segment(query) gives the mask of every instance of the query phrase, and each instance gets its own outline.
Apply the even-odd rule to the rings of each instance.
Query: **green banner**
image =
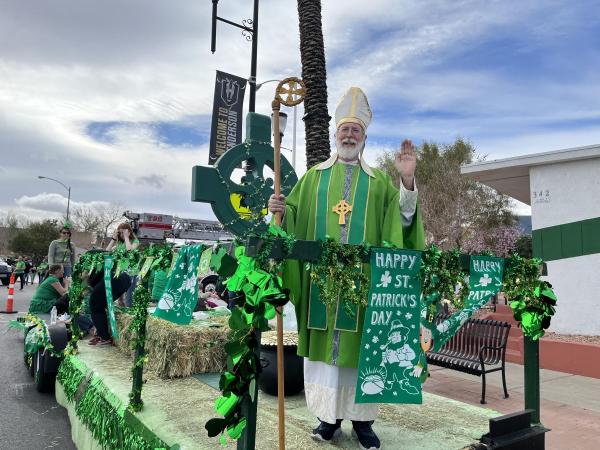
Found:
[[[455,335],[458,330],[473,314],[477,310],[487,303],[491,298],[501,290],[502,286],[504,262],[502,258],[486,256],[471,256],[469,282],[469,294],[463,309],[455,313],[432,329],[433,345],[433,350],[437,351],[450,339]]]
[[[175,262],[172,266],[172,271],[168,277],[166,287],[157,305],[154,316],[179,324],[186,325],[190,323],[192,318],[192,314],[197,303],[198,293],[198,283],[197,270],[203,245],[194,245],[192,246],[185,246],[180,249]]]
[[[419,275],[422,253],[415,251],[385,248],[372,248],[371,253],[371,287],[364,321],[360,352],[355,403],[395,403],[422,404],[421,382],[419,378],[424,367],[420,364],[421,350],[419,339],[421,307],[420,302],[421,289]]]
[[[104,258],[104,278],[106,298],[108,314],[108,318],[110,323],[112,335],[114,339],[118,339],[118,333],[114,310],[112,289],[111,278],[111,272],[113,264],[113,259],[112,255],[106,255]]]

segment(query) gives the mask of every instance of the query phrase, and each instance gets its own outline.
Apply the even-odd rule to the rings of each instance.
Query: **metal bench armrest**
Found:
[[[495,350],[499,350],[506,349],[507,341],[505,341],[502,345],[496,346],[486,345],[479,348],[479,350],[478,355],[481,362],[483,365],[483,351],[487,349]]]

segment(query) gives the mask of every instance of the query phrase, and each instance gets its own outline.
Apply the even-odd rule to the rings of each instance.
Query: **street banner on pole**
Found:
[[[242,120],[244,97],[247,80],[221,71],[217,71],[213,104],[213,109],[209,157],[209,164],[213,166],[217,159],[230,148],[242,142]]]
[[[417,251],[387,248],[373,248],[371,254],[371,287],[364,321],[360,352],[355,403],[396,403],[417,404],[422,403],[421,383],[420,376],[424,365],[420,362],[422,354],[419,340],[421,307],[420,299],[421,289],[419,274],[421,263],[421,254]]]

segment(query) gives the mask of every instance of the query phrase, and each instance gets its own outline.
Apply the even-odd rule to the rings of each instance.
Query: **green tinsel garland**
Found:
[[[369,276],[363,272],[363,262],[369,253],[369,248],[365,245],[346,245],[329,238],[322,242],[322,249],[320,261],[312,264],[306,263],[310,269],[310,279],[319,287],[320,299],[327,307],[335,307],[341,295],[344,300],[343,305],[348,315],[354,316],[354,310],[352,306],[366,307],[368,302]]]
[[[106,387],[100,378],[93,375],[75,408],[75,412],[84,425],[88,428],[96,441],[104,448],[124,450],[150,450],[158,448],[167,448],[166,444],[157,438],[152,442],[148,442],[131,428],[124,418],[125,409],[120,402]],[[69,401],[73,401],[75,394],[85,377],[85,367],[79,364],[71,357],[67,357],[61,365],[57,377],[62,386]]]
[[[136,288],[133,295],[133,304],[130,313],[134,316],[129,328],[132,333],[133,339],[131,343],[132,347],[136,350],[136,357],[131,371],[134,382],[129,397],[130,401],[128,407],[131,411],[140,411],[143,406],[143,402],[141,398],[143,383],[141,379],[143,372],[143,366],[147,361],[147,357],[145,354],[145,331],[148,314],[148,306],[151,300],[151,295],[147,288],[140,283]]]
[[[67,355],[61,363],[57,375],[57,379],[62,386],[66,397],[70,401],[72,401],[79,386],[85,377],[85,371],[83,365],[77,363],[75,358]]]

